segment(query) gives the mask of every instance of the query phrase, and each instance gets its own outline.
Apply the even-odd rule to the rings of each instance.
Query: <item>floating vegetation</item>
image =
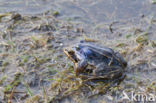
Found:
[[[129,45],[125,44],[126,43],[120,43],[115,46],[117,47],[121,47],[121,48]]]
[[[85,35],[83,35],[84,40],[87,42],[97,42],[97,40],[95,39],[90,38]]]
[[[5,74],[0,80],[0,85],[4,84],[3,83],[7,78],[7,76]]]
[[[12,14],[10,13],[3,13],[5,14],[0,14],[0,21],[1,23],[1,19],[4,17],[9,16]]]
[[[156,47],[156,41],[151,41],[152,47]]]
[[[76,76],[74,72],[73,74],[73,68],[70,67],[65,70],[61,72],[56,75],[56,79],[55,80],[54,78],[49,91],[52,92],[53,92],[53,94],[50,98],[49,102],[54,102],[59,101],[67,97],[73,97],[77,95],[79,96],[82,95],[86,97],[86,98],[90,98],[96,96],[100,94],[104,94],[105,93],[109,90],[110,90],[117,87],[115,86],[118,86],[118,80],[111,81],[111,80],[106,82],[95,80],[83,79],[79,77]]]
[[[59,16],[61,14],[57,11],[54,11],[53,14],[55,16]]]
[[[114,26],[108,29],[109,25],[105,24],[101,29],[91,31],[88,25],[86,29],[84,24],[78,23],[73,23],[70,21],[64,21],[58,20],[54,17],[61,14],[57,11],[56,11],[46,15],[39,14],[34,16],[27,15],[23,15],[16,13],[12,13],[0,14],[0,82],[0,101],[4,102],[21,102],[30,103],[34,102],[39,103],[62,102],[66,101],[75,102],[88,102],[92,101],[98,102],[103,101],[107,102],[112,101],[116,98],[115,102],[119,100],[123,91],[129,92],[139,90],[144,90],[148,93],[152,93],[152,94],[156,92],[155,73],[155,49],[156,45],[155,36],[155,30],[151,31],[153,26],[151,24],[147,31],[146,28],[142,23],[144,21],[146,25],[150,20],[141,19],[139,26],[128,21],[123,23],[121,21],[113,25]],[[88,42],[94,42],[94,43],[114,48],[121,53],[128,62],[128,68],[126,68],[126,76],[119,84],[115,81],[94,82],[90,80],[84,79],[75,75],[74,68],[73,64],[68,60],[63,53],[63,49],[65,46],[72,45],[76,43],[81,40],[84,40]],[[137,30],[131,29],[131,25],[136,26],[140,29]],[[112,33],[108,30],[111,29]],[[99,31],[102,29],[104,31]],[[123,34],[119,36],[118,34]]]
[[[132,35],[131,34],[127,34],[126,37],[127,39],[131,37]]]
[[[141,35],[137,37],[136,40],[137,43],[147,43],[148,39],[147,35]]]

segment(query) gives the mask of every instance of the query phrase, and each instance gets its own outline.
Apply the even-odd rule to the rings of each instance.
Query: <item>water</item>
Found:
[[[139,17],[145,15],[152,15],[156,16],[156,5],[152,4],[151,1],[152,0],[95,0],[97,1],[93,0],[6,0],[0,0],[0,13],[15,11],[19,12],[23,14],[37,14],[45,12],[49,10],[56,10],[60,12],[60,17],[58,18],[67,19],[79,20],[83,22],[96,23],[107,22],[112,21],[121,20]]]
[[[50,6],[49,1],[50,0],[0,0],[0,13],[15,11],[23,14],[35,14],[42,13],[48,10]]]
[[[148,93],[147,89],[152,91],[152,94],[155,90],[155,71],[155,62],[156,58],[155,54],[156,50],[154,45],[156,38],[156,11],[156,5],[152,4],[150,0],[0,0],[0,13],[15,11],[20,13],[24,17],[24,15],[36,15],[36,18],[30,16],[15,22],[8,17],[0,17],[0,47],[1,51],[0,58],[1,61],[0,66],[0,88],[0,90],[2,86],[11,88],[15,85],[10,85],[13,78],[18,72],[24,75],[23,79],[29,86],[31,91],[35,98],[36,95],[44,95],[42,87],[42,84],[45,85],[46,94],[50,99],[54,97],[50,95],[57,93],[68,95],[70,91],[76,94],[71,96],[70,102],[77,100],[78,95],[82,95],[82,99],[93,94],[100,89],[97,84],[97,90],[92,92],[90,86],[88,91],[83,93],[83,91],[79,94],[75,93],[74,85],[77,86],[79,79],[75,78],[72,71],[71,73],[61,71],[68,70],[74,65],[63,54],[62,48],[76,43],[84,39],[85,36],[91,40],[97,40],[99,45],[109,47],[116,51],[120,51],[128,62],[128,66],[126,74],[127,76],[120,86],[119,90],[113,89],[117,92],[112,91],[113,93],[110,92],[105,95],[95,96],[95,98],[90,97],[88,102],[96,102],[98,103],[102,101],[110,102],[112,98],[116,98],[112,100],[116,102],[124,90],[131,91],[144,91]],[[136,39],[142,35],[148,36],[148,44],[145,37],[145,45],[137,44]],[[17,100],[25,101],[25,99],[30,98],[20,92],[18,95],[14,95]],[[62,81],[61,85],[53,91],[49,91],[49,86],[53,86],[52,85],[56,79],[56,85]],[[15,91],[28,91],[29,88],[26,88],[21,82]],[[63,20],[53,19],[51,15],[53,11],[58,11],[60,15],[56,17]],[[60,77],[52,74],[56,71]],[[3,79],[7,76],[8,77],[2,85]],[[66,78],[70,77],[70,81],[66,82]],[[111,28],[113,32],[112,33],[109,26],[113,24]],[[113,20],[118,22],[112,24]],[[50,30],[54,27],[57,30]],[[37,15],[44,13],[47,15]],[[74,81],[74,84],[69,83]],[[149,35],[143,35],[147,33]],[[7,102],[7,99],[3,100]]]

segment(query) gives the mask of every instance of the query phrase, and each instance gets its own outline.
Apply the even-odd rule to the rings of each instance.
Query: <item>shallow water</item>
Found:
[[[0,0],[0,13],[15,11],[21,14],[21,16],[15,13],[15,18],[12,13],[4,15],[0,15],[0,93],[1,95],[3,87],[7,91],[5,94],[9,94],[14,91],[12,87],[16,87],[14,95],[17,100],[13,98],[11,102],[16,103],[18,100],[22,102],[30,101],[26,103],[32,103],[33,99],[38,98],[45,102],[48,101],[58,100],[58,102],[77,102],[86,100],[85,102],[91,103],[108,102],[113,103],[121,102],[122,92],[126,90],[127,93],[131,93],[131,91],[156,94],[156,82],[155,78],[156,68],[156,30],[156,5],[153,4],[148,0],[73,0],[8,0]],[[74,76],[73,68],[73,64],[63,53],[62,49],[67,46],[74,44],[85,38],[97,40],[95,43],[99,44],[101,47],[106,46],[111,48],[116,51],[120,52],[128,62],[128,66],[126,69],[126,73],[127,77],[121,83],[118,88],[111,88],[109,92],[105,94],[105,90],[106,86],[101,84],[97,85],[93,90],[88,86],[84,85],[84,88],[80,86],[82,81],[78,78]],[[9,97],[6,95],[4,99],[0,97],[0,103],[3,99],[4,102],[11,100],[11,96]],[[21,83],[17,83],[17,88],[12,82],[19,78]],[[55,11],[59,11],[59,16],[53,16]],[[105,95],[98,95],[102,92]],[[40,100],[36,100],[37,103]]]
[[[23,14],[35,14],[42,13],[49,9],[50,7],[49,0],[0,0],[0,13],[9,12],[15,11]]]
[[[59,11],[61,16],[59,17],[65,19],[70,19],[79,20],[84,22],[95,23],[99,23],[103,22],[114,21],[124,19],[129,19],[138,17],[146,15],[152,15],[156,16],[156,5],[152,4],[151,1],[151,0],[119,0],[96,0],[98,1],[90,0],[44,0],[0,0],[0,13],[15,11],[19,12],[23,14],[35,14],[42,13],[48,10],[52,10],[51,9]]]

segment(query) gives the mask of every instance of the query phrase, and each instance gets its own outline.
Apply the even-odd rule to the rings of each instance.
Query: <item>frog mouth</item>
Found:
[[[77,56],[76,56],[74,51],[73,50],[69,48],[65,48],[63,51],[68,58],[75,63],[79,62],[78,61]]]

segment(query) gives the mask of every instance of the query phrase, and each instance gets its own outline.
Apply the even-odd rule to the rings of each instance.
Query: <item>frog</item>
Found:
[[[64,48],[63,51],[66,56],[74,63],[74,70],[76,74],[76,76],[78,76],[82,74],[84,74],[92,78],[102,78],[111,79],[119,77],[123,74],[124,71],[127,66],[127,62],[125,60],[121,55],[120,53],[115,51],[112,49],[108,47],[103,47],[96,45],[92,43],[81,42],[74,45],[67,47]]]

